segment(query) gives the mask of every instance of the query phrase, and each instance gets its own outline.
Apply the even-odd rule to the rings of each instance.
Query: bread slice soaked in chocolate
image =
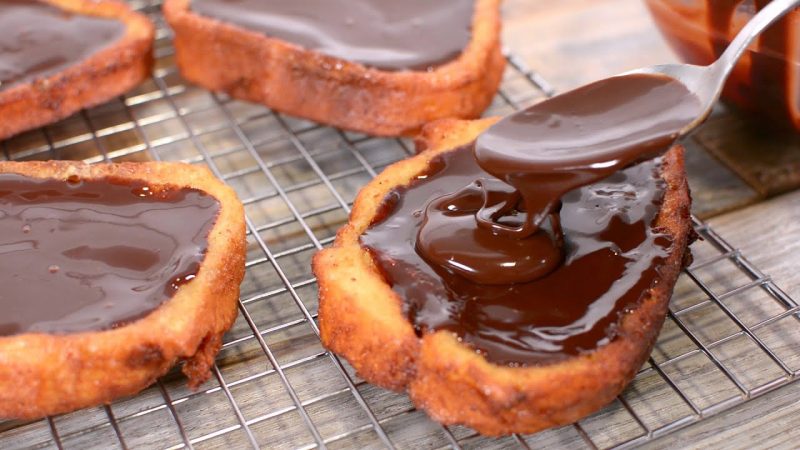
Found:
[[[359,193],[348,223],[339,231],[334,246],[316,254],[313,264],[320,288],[320,328],[324,346],[345,357],[365,380],[389,389],[408,391],[415,405],[443,424],[465,424],[486,435],[529,433],[579,420],[611,402],[634,376],[649,355],[664,320],[672,290],[684,262],[691,234],[690,199],[683,164],[683,147],[675,146],[656,162],[634,166],[632,172],[603,181],[603,189],[588,187],[564,197],[562,213],[566,254],[564,268],[575,262],[577,239],[583,238],[578,211],[598,210],[587,215],[624,209],[617,217],[625,217],[629,209],[599,204],[615,197],[629,203],[640,194],[626,191],[640,185],[652,195],[640,197],[653,204],[639,211],[649,218],[649,230],[657,242],[658,256],[651,279],[632,296],[618,296],[622,303],[597,316],[598,302],[577,307],[564,298],[549,297],[531,294],[532,311],[524,312],[525,298],[508,300],[520,303],[513,308],[499,301],[503,286],[477,286],[470,294],[486,290],[492,298],[443,297],[441,304],[411,302],[391,280],[398,280],[384,257],[395,253],[376,254],[364,239],[402,205],[403,196],[439,175],[456,176],[446,169],[448,161],[460,164],[472,154],[461,152],[498,119],[475,121],[444,120],[425,127],[417,143],[422,150],[417,156],[391,165]],[[518,315],[531,317],[531,322],[518,324],[518,333],[502,330],[501,340],[491,337],[492,330],[480,327]],[[564,291],[580,289],[587,298],[602,275],[562,282]],[[416,288],[425,295],[440,290],[437,279],[418,274]],[[546,286],[561,269],[533,282]],[[611,227],[640,225],[607,218]],[[636,250],[626,244],[614,245],[619,254]],[[567,339],[579,335],[577,345],[567,345]],[[396,241],[407,240],[399,227]],[[615,293],[623,283],[612,280]],[[448,281],[447,289],[461,288]],[[585,314],[572,314],[582,307]],[[593,204],[580,204],[588,198]],[[598,252],[604,248],[596,241]]]
[[[234,97],[259,103],[281,112],[345,129],[383,136],[411,135],[432,120],[447,118],[476,118],[489,105],[499,85],[506,62],[501,52],[499,0],[448,0],[433,2],[417,0],[399,2],[322,0],[259,2],[255,0],[166,0],[163,13],[174,31],[177,63],[182,75],[189,80],[211,90],[225,92]]]
[[[146,17],[133,11],[124,2],[112,0],[6,0],[0,3],[0,82],[0,139],[4,139],[24,131],[60,120],[78,111],[107,101],[131,89],[151,74],[153,61],[152,52],[154,27]]]
[[[245,230],[243,208],[233,191],[202,168],[179,163],[157,163],[90,165],[75,162],[54,161],[48,162],[0,162],[0,279],[4,287],[0,307],[0,418],[36,418],[104,403],[139,392],[181,360],[190,387],[197,387],[210,377],[210,369],[222,343],[222,336],[235,321],[240,284],[245,272]]]

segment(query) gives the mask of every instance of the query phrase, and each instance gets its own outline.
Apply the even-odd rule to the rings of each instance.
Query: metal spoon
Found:
[[[475,217],[479,227],[491,230],[492,234],[518,239],[524,239],[538,232],[540,226],[547,217],[552,217],[563,195],[570,191],[606,178],[617,171],[663,154],[681,137],[690,132],[707,118],[720,95],[726,80],[737,62],[754,39],[770,25],[800,4],[800,0],[774,0],[749,21],[718,60],[708,66],[672,64],[643,68],[592,83],[543,101],[501,120],[480,135],[476,140],[473,153],[481,169],[515,188],[515,197],[503,197],[503,202],[497,202],[498,190],[485,190],[489,184],[483,183],[485,203]],[[508,212],[517,208],[520,194],[525,204],[526,218],[522,226],[513,226],[499,223],[498,219]]]
[[[699,98],[702,106],[702,113],[692,122],[681,130],[680,136],[685,135],[702,123],[709,115],[715,103],[719,98],[728,77],[738,61],[755,38],[772,24],[796,7],[800,6],[800,0],[773,0],[749,21],[730,44],[722,55],[712,64],[708,66],[702,66],[686,64],[667,64],[637,69],[623,74],[664,74],[681,82],[694,94]]]

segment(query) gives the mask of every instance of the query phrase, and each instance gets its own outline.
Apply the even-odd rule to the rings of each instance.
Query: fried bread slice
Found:
[[[436,119],[451,118],[469,119],[478,117],[490,103],[498,88],[505,65],[500,43],[500,27],[499,0],[476,0],[470,41],[459,57],[430,71],[409,70],[399,71],[380,70],[308,50],[279,39],[200,15],[192,11],[190,0],[167,0],[164,4],[164,15],[174,31],[177,63],[182,75],[190,81],[211,90],[225,92],[236,98],[261,103],[277,111],[346,129],[382,136],[412,135],[425,124]]]
[[[154,32],[154,26],[145,16],[133,11],[126,3],[116,0],[40,0],[45,3],[75,14],[115,19],[124,25],[124,33],[119,39],[93,54],[58,72],[0,90],[0,139],[5,139],[21,132],[51,123],[67,117],[80,110],[103,103],[131,89],[151,74],[153,63],[152,51]]]
[[[639,305],[621,319],[616,337],[608,344],[584,354],[546,365],[515,368],[493,364],[463,344],[450,332],[438,331],[418,336],[403,311],[403,301],[387,282],[368,251],[360,246],[359,238],[380,212],[385,197],[393,188],[405,185],[426,169],[433,158],[472,141],[498,119],[484,119],[477,121],[444,120],[427,126],[418,139],[419,155],[390,166],[363,189],[357,197],[348,223],[338,233],[333,247],[321,251],[314,257],[313,266],[319,285],[320,303],[319,318],[322,341],[326,347],[346,358],[367,381],[388,389],[408,391],[414,404],[443,424],[465,424],[486,435],[535,432],[550,427],[571,423],[599,409],[614,399],[630,381],[647,358],[663,323],[674,284],[684,263],[691,234],[690,199],[683,164],[683,148],[675,145],[664,157],[661,174],[667,188],[655,225],[673,239],[673,246],[660,270],[658,283],[645,293]]]
[[[190,387],[196,388],[208,378],[215,356],[221,347],[223,335],[236,319],[240,284],[245,272],[245,231],[243,207],[233,191],[218,180],[206,169],[185,164],[156,162],[91,165],[74,162],[50,161],[46,162],[0,162],[0,174],[12,173],[40,179],[69,180],[112,180],[116,183],[145,182],[150,190],[191,188],[204,192],[219,201],[219,212],[207,238],[207,250],[195,278],[179,287],[173,296],[142,318],[112,329],[64,334],[28,333],[0,336],[0,418],[33,418],[65,412],[111,401],[123,396],[134,394],[150,385],[180,360]]]

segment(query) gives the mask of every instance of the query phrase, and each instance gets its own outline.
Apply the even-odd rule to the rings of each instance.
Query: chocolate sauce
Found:
[[[15,174],[0,174],[0,330],[0,336],[32,332],[59,334],[110,329],[143,317],[173,296],[179,286],[195,277],[205,256],[208,234],[216,221],[220,206],[217,200],[198,190],[184,189],[153,191],[145,184],[121,184],[113,179],[71,182],[35,179]]]
[[[123,35],[125,27],[120,21],[72,13],[42,2],[33,0],[0,0],[0,72],[0,90],[7,89],[15,85],[51,75],[77,63],[109,45]]]
[[[681,130],[695,120],[701,113],[701,102],[681,83],[667,76],[636,74],[606,79],[558,96],[503,119],[478,137],[474,148],[478,164],[492,176],[478,179],[455,194],[432,201],[427,208],[416,246],[418,251],[432,263],[447,267],[476,282],[490,284],[530,281],[548,274],[558,266],[562,258],[558,211],[560,198],[569,191],[605,178],[625,167],[659,155],[673,144]],[[458,204],[463,198],[472,203],[482,198],[483,203],[477,212]],[[540,230],[540,226],[549,217],[549,230]]]
[[[593,349],[613,339],[620,316],[657,282],[659,268],[670,251],[671,239],[653,229],[664,191],[657,158],[674,143],[681,131],[701,114],[701,103],[682,83],[666,76],[637,74],[606,79],[553,98],[505,118],[480,135],[474,144],[437,157],[427,173],[389,196],[380,218],[361,236],[361,243],[372,252],[392,287],[405,301],[407,315],[420,334],[432,330],[451,330],[495,363],[539,365]]]
[[[389,70],[426,70],[456,59],[469,42],[475,0],[404,0],[400,1],[372,0],[192,0],[191,7],[196,13],[281,39],[327,55],[377,68]]]
[[[475,283],[445,267],[428,263],[415,249],[418,230],[424,218],[425,205],[478,179],[491,177],[473,159],[471,145],[436,157],[428,171],[406,187],[394,190],[386,199],[385,212],[361,237],[361,244],[369,249],[394,290],[404,301],[404,312],[420,334],[439,329],[453,331],[466,343],[485,354],[488,360],[499,364],[524,365],[547,364],[600,346],[613,339],[620,316],[638,303],[642,295],[658,278],[658,270],[671,246],[670,239],[652,228],[665,190],[659,175],[660,163],[658,159],[645,162],[616,173],[601,181],[572,191],[563,196],[560,216],[564,239],[564,261],[548,275],[530,282],[499,285]],[[482,198],[464,198],[462,208],[475,212],[482,206]],[[438,226],[455,234],[447,221]]]

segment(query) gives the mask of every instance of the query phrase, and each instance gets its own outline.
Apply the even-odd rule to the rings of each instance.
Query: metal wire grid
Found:
[[[176,370],[139,395],[109,405],[33,422],[0,421],[0,447],[240,448],[389,447],[528,447],[548,445],[595,448],[626,447],[642,443],[718,413],[795,380],[800,370],[798,304],[708,226],[695,219],[695,228],[704,240],[694,245],[695,262],[678,281],[666,323],[652,356],[628,389],[604,410],[571,426],[532,435],[493,439],[483,438],[467,428],[438,426],[412,406],[405,395],[389,393],[363,382],[348,365],[320,347],[316,317],[316,284],[308,266],[311,254],[331,242],[337,228],[344,223],[357,190],[385,166],[414,152],[409,142],[368,137],[315,125],[184,84],[172,63],[171,35],[159,12],[160,5],[147,1],[134,4],[157,22],[157,70],[149,82],[119,100],[3,143],[3,158],[13,160],[62,158],[90,161],[180,160],[204,165],[236,189],[246,206],[248,233],[247,276],[243,284],[239,318],[227,337],[213,370],[213,379],[196,392],[188,391]],[[511,56],[508,73],[490,114],[508,113],[554,92],[544,79]]]

